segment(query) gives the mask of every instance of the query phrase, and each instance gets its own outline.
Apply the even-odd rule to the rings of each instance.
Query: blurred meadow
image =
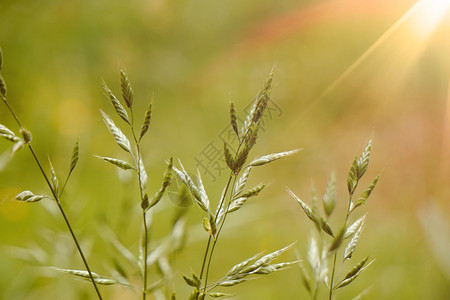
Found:
[[[126,69],[134,90],[136,115],[142,117],[149,100],[153,98],[153,115],[148,136],[143,145],[151,192],[159,188],[166,161],[171,156],[182,161],[187,170],[199,169],[211,201],[217,201],[228,174],[207,162],[214,148],[223,149],[220,139],[229,122],[229,100],[233,100],[241,118],[273,67],[274,77],[272,105],[252,156],[299,148],[304,149],[297,154],[255,171],[251,184],[268,183],[261,195],[227,220],[216,255],[211,277],[218,277],[235,264],[258,252],[276,250],[297,240],[294,249],[283,254],[281,261],[296,260],[296,251],[304,256],[313,227],[299,206],[285,191],[287,186],[305,201],[310,203],[312,185],[321,196],[332,169],[337,173],[338,209],[346,206],[346,179],[352,160],[363,148],[368,139],[373,138],[374,146],[365,187],[377,173],[383,174],[367,205],[368,221],[355,254],[357,260],[369,255],[376,260],[352,285],[336,292],[336,299],[350,299],[368,288],[362,299],[450,299],[450,11],[449,0],[365,0],[303,0],[217,1],[180,0],[110,1],[0,0],[0,46],[4,54],[3,75],[8,86],[8,99],[25,126],[33,132],[33,144],[43,162],[49,154],[57,173],[65,174],[73,145],[78,138],[80,146],[80,160],[62,200],[95,272],[108,275],[114,253],[109,247],[105,227],[111,229],[137,254],[140,228],[140,209],[137,185],[92,155],[121,157],[122,153],[103,124],[99,110],[114,111],[102,90],[103,79],[116,94],[120,94],[119,69]],[[49,193],[29,152],[21,150],[0,171],[0,299],[96,299],[90,283],[50,270],[48,266],[78,269],[84,268],[61,218],[51,200],[34,204],[20,203],[13,199],[16,194],[28,189],[37,193]],[[307,299],[299,268],[293,267],[229,289],[236,299]],[[173,286],[180,299],[186,299],[190,291],[181,276],[200,269],[207,234],[202,228],[199,207],[188,207],[187,238],[185,248],[176,258]],[[170,221],[177,208],[172,198],[165,195],[153,217],[152,240],[158,240],[170,230]],[[140,295],[127,287],[100,287],[106,299],[138,299]],[[0,123],[18,132],[13,119],[2,103]],[[9,154],[11,143],[0,140],[0,161]],[[342,214],[329,222],[339,224]]]

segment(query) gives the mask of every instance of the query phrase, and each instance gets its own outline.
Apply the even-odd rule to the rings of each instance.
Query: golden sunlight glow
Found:
[[[339,85],[343,81],[371,55],[395,33],[403,26],[410,29],[415,37],[408,41],[409,47],[409,53],[418,56],[426,46],[425,40],[429,38],[433,32],[446,18],[450,18],[450,0],[418,0],[390,27],[369,47],[333,82],[313,101],[310,106],[320,101]]]
[[[411,25],[413,28],[416,34],[418,34],[420,38],[427,38],[435,29],[446,17],[450,17],[450,0],[418,0],[418,8],[411,21]]]

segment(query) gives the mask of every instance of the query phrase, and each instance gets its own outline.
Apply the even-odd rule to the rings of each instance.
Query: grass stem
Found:
[[[102,297],[91,271],[86,258],[78,241],[70,223],[66,214],[61,204],[59,195],[54,188],[44,170],[30,142],[28,142],[27,145],[47,184],[50,189],[53,196],[68,229],[79,253],[86,269],[88,273],[97,295],[98,299],[102,300]],[[5,97],[1,96],[3,101],[20,128],[22,128],[21,123],[12,108],[9,104]]]
[[[332,274],[331,279],[329,291],[329,300],[331,300],[334,288],[334,279],[336,266],[337,256],[337,250],[335,250],[333,262]],[[353,193],[356,189],[358,185],[359,181],[359,178],[358,178],[352,192],[349,194],[349,198],[347,210],[343,226],[343,228],[346,228],[347,224],[348,218],[351,212],[351,207],[353,195]]]
[[[144,210],[143,212],[143,216],[144,234],[144,269],[143,288],[143,294],[142,299],[145,300],[147,292],[146,293],[147,287],[147,267],[148,239],[148,232],[146,216],[146,212]]]

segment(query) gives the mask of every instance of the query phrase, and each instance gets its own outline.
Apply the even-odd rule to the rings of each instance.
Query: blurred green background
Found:
[[[153,116],[149,134],[144,144],[150,192],[159,188],[166,161],[173,154],[193,173],[198,166],[196,160],[211,142],[220,145],[220,134],[229,122],[229,99],[233,99],[241,117],[274,66],[273,102],[279,108],[268,119],[252,156],[303,147],[299,154],[259,169],[253,174],[252,183],[264,182],[270,184],[259,198],[229,218],[216,255],[212,277],[217,278],[235,264],[260,251],[273,251],[296,240],[295,249],[304,256],[313,228],[298,205],[285,191],[286,186],[309,203],[312,183],[319,194],[323,193],[330,171],[337,170],[339,209],[344,209],[346,200],[346,176],[352,160],[371,136],[375,141],[365,186],[379,172],[382,176],[365,210],[369,210],[368,221],[355,255],[355,262],[368,255],[377,259],[353,284],[337,293],[337,299],[350,299],[366,288],[364,299],[450,299],[450,293],[450,105],[449,91],[450,49],[450,12],[447,0],[412,1],[316,0],[203,1],[189,0],[102,1],[0,0],[0,42],[4,55],[3,74],[8,86],[8,98],[25,126],[33,132],[33,143],[42,161],[49,155],[58,174],[64,178],[74,142],[79,138],[81,159],[62,201],[96,272],[107,275],[115,252],[108,250],[104,229],[105,223],[137,254],[140,218],[136,184],[132,181],[120,180],[112,167],[94,158],[93,154],[125,158],[102,123],[99,108],[112,113],[112,107],[102,92],[102,79],[119,96],[119,68],[126,69],[134,89],[137,116],[141,117],[153,96]],[[0,172],[0,299],[95,299],[91,286],[86,282],[53,272],[45,267],[83,268],[61,218],[51,202],[32,205],[15,202],[14,196],[25,188],[37,193],[49,193],[29,153],[21,150]],[[293,268],[229,289],[238,299],[301,299],[306,297],[299,269]],[[186,247],[176,260],[174,287],[182,300],[190,291],[180,275],[198,272],[207,235],[201,228],[201,212],[193,206],[188,213],[188,236]],[[154,216],[152,234],[156,240],[168,233],[174,205],[166,196]],[[203,177],[210,198],[216,201],[227,178],[216,171]],[[101,287],[106,299],[138,299],[138,293],[119,287]],[[0,123],[17,132],[18,128],[4,106],[0,110]],[[11,143],[1,140],[0,153],[8,153]],[[295,251],[290,250],[280,260],[295,260]],[[337,227],[343,216],[337,215],[329,221]]]

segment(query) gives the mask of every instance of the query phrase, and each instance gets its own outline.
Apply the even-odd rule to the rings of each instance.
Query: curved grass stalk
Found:
[[[31,140],[26,141],[27,146],[31,153],[35,161],[51,192],[61,214],[67,227],[76,246],[78,252],[89,275],[91,281],[96,292],[98,299],[102,300],[102,297],[89,266],[86,258],[75,234],[68,218],[61,204],[60,200],[60,196],[55,189],[51,183],[43,168],[41,163],[38,158],[31,144]],[[0,95],[1,98],[15,120],[19,127],[23,130],[23,127],[17,116],[8,102],[6,98],[2,95]]]
[[[209,236],[202,264],[200,275],[200,279],[201,281],[205,268],[206,263],[206,271],[203,290],[203,293],[206,293],[210,267],[215,248],[222,229],[223,228],[231,201],[232,195],[230,195],[230,199],[228,203],[227,208],[219,226],[219,228],[213,241],[211,246],[212,235]],[[233,169],[230,173],[228,180],[223,193],[219,202],[217,210],[214,217],[214,222],[216,221],[222,208],[223,208],[227,194],[230,189],[230,184],[234,176],[233,184],[231,186],[231,190],[233,190],[236,183],[238,173]],[[245,142],[246,138],[251,139],[252,137],[247,137],[251,134],[257,134],[252,132],[251,124],[255,122],[252,120],[249,124],[244,133],[241,139],[239,139],[239,144],[237,148],[235,156],[233,161],[237,161],[241,149]],[[256,139],[256,135],[252,138]]]

